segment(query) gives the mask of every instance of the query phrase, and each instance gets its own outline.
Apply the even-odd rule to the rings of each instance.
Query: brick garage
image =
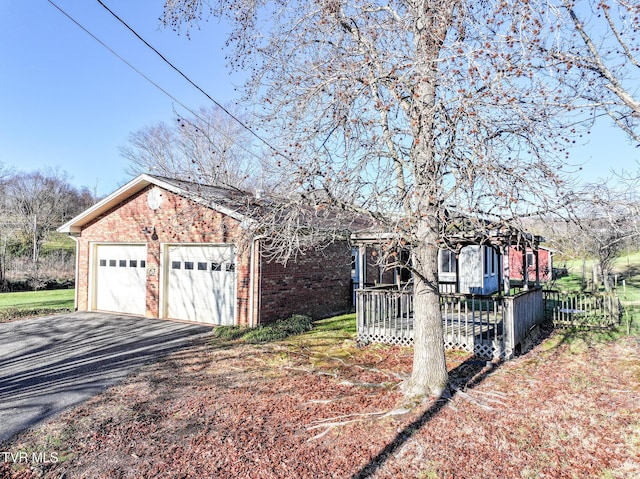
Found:
[[[308,251],[286,265],[268,261],[262,252],[268,239],[252,240],[243,226],[247,220],[233,204],[241,204],[241,193],[142,174],[58,229],[69,234],[77,241],[76,309],[82,311],[108,311],[138,314],[154,318],[180,319],[215,324],[258,325],[299,313],[318,318],[349,310],[351,306],[351,250],[347,241],[335,243],[324,249]]]
[[[297,257],[296,263],[289,263],[285,266],[279,263],[266,261],[260,254],[260,269],[258,274],[260,286],[258,298],[261,322],[269,322],[278,318],[286,317],[293,312],[314,317],[327,317],[335,313],[349,310],[351,306],[351,250],[345,242],[333,244],[327,248]]]

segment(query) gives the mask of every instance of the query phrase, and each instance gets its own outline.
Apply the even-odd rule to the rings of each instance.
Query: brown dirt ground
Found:
[[[350,340],[330,344],[292,339],[264,346],[205,341],[147,367],[93,399],[0,446],[0,451],[39,453],[57,460],[24,463],[0,460],[0,477],[25,479],[34,477],[63,478],[526,478],[640,478],[640,340],[628,337],[614,342],[597,342],[554,335],[529,353],[504,364],[487,364],[452,352],[448,357],[454,391],[451,397],[407,405],[397,386],[411,369],[411,349],[376,345],[359,348]]]

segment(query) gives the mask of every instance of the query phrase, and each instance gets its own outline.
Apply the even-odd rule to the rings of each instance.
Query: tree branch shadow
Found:
[[[401,430],[390,443],[355,474],[350,479],[365,479],[370,477],[384,465],[388,459],[392,456],[420,430],[439,414],[446,405],[459,393],[477,386],[500,366],[501,362],[494,362],[484,361],[471,357],[449,372],[449,381],[448,386],[438,398],[434,400],[432,405],[416,419]]]

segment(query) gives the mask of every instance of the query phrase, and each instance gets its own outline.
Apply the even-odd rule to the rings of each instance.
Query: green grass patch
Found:
[[[640,301],[640,274],[631,271],[624,274],[618,281],[615,289],[621,301],[626,302],[636,302]],[[571,274],[570,275],[559,279],[548,286],[552,289],[561,291],[572,292],[589,291],[591,288],[591,284],[585,284],[579,275]],[[605,291],[601,285],[600,291]],[[624,277],[624,283],[622,280]]]
[[[629,306],[624,306],[624,310],[622,314],[621,323],[616,330],[621,334],[627,334],[625,335],[640,337],[640,306],[631,305]]]
[[[248,332],[248,328],[240,326],[221,326],[213,329],[213,333],[212,334],[214,338],[226,341],[234,340],[240,338]]]
[[[62,250],[70,254],[75,254],[75,250],[76,246],[75,241],[67,234],[53,231],[48,233],[47,237],[41,248],[41,254],[45,255],[53,252]]]
[[[563,344],[568,346],[571,353],[578,353],[595,344],[617,341],[625,337],[631,336],[640,338],[640,306],[626,306],[620,322],[617,326],[608,328],[559,328],[555,329],[551,337],[544,342],[542,346],[542,350],[547,350],[554,349]]]
[[[216,327],[213,331],[213,337],[217,340],[228,341],[239,340],[249,343],[262,343],[281,340],[294,336],[298,339],[315,343],[323,342],[338,343],[356,338],[356,326],[355,313],[327,318],[313,322],[309,317],[301,315],[295,315],[287,319],[277,321],[271,324],[250,328],[239,326],[224,326]]]
[[[580,275],[572,273],[567,276],[560,278],[550,285],[555,290],[576,292],[584,290],[583,281]]]
[[[238,326],[221,326],[214,329],[213,334],[214,338],[227,341],[239,339],[248,343],[261,343],[280,340],[295,335],[310,331],[313,327],[312,319],[307,316],[301,315],[293,315],[292,317],[266,325],[253,328],[249,328]]]
[[[633,252],[616,259],[615,264],[615,268],[618,270],[623,270],[630,267],[640,265],[640,251],[636,252]]]
[[[354,313],[332,317],[326,319],[315,321],[313,324],[313,329],[306,334],[305,337],[313,338],[334,339],[339,340],[354,339],[357,333],[355,312]]]
[[[59,290],[48,290],[28,292],[0,293],[0,322],[4,322],[19,318],[72,311],[74,307],[74,296],[75,290],[71,289],[61,289]]]
[[[626,302],[640,302],[640,288],[634,284],[626,284],[623,286],[618,286],[617,291],[618,295],[623,303]]]
[[[284,339],[290,336],[300,334],[305,332],[311,330],[313,326],[311,318],[301,315],[295,315],[287,319],[278,321],[271,324],[254,328],[245,333],[242,338],[245,342],[254,343],[269,342]]]
[[[623,302],[640,302],[640,252],[633,252],[616,259],[614,266],[614,280],[617,294]],[[590,259],[586,261],[584,270],[585,278],[582,277],[583,268],[583,264],[582,260],[570,260],[558,263],[558,265],[567,267],[569,272],[568,276],[556,280],[547,286],[553,289],[570,292],[583,290],[592,288],[592,275],[594,260]]]
[[[569,273],[575,275],[580,276],[582,272],[583,264],[583,260],[579,259],[569,259],[560,261],[556,261],[554,256],[554,267],[566,267]],[[584,263],[584,267],[587,274],[593,269],[594,259],[587,259]]]
[[[60,289],[58,290],[50,290],[6,293],[0,293],[0,309],[17,308],[32,308],[36,309],[51,308],[73,308],[74,304],[74,299],[75,289]]]

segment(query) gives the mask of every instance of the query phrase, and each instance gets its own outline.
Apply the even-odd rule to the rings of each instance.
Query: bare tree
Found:
[[[0,162],[0,290],[5,289],[8,252],[8,244],[16,229],[16,224],[14,216],[9,208],[7,197],[6,187],[7,179],[10,173]]]
[[[41,246],[49,231],[88,206],[93,200],[87,189],[79,191],[72,187],[68,182],[66,174],[55,170],[44,172],[20,173],[10,176],[5,183],[4,212],[6,223],[10,228],[6,233],[10,235],[18,231],[22,233],[23,238],[30,244],[32,268],[31,276],[34,280],[38,280],[38,269]]]
[[[564,86],[546,67],[551,58],[542,54],[548,32],[537,20],[541,5],[535,1],[478,2],[470,0],[384,1],[358,0],[294,1],[232,0],[215,2],[172,0],[165,2],[165,23],[179,29],[209,13],[230,19],[234,27],[229,39],[230,67],[249,70],[248,94],[260,99],[258,127],[278,149],[273,158],[280,166],[290,194],[277,199],[287,205],[287,219],[299,211],[311,217],[329,209],[369,214],[394,236],[387,246],[388,252],[398,245],[412,245],[414,285],[414,361],[412,375],[405,385],[407,395],[439,394],[447,384],[438,285],[438,248],[450,246],[460,215],[479,238],[486,238],[498,225],[521,229],[520,217],[562,208],[569,185],[563,178],[563,164],[571,133],[559,113],[572,104],[576,92]],[[303,228],[282,228],[282,250],[292,252]],[[277,237],[279,230],[274,223],[269,233]]]
[[[602,281],[606,290],[610,290],[613,285],[611,279],[613,275],[615,262],[628,247],[635,244],[640,236],[640,201],[637,186],[626,188],[619,184],[615,189],[607,184],[586,184],[580,191],[576,191],[572,201],[570,217],[566,220],[547,224],[547,234],[556,249],[567,256],[582,260],[582,271],[583,287],[586,287],[587,270],[585,265],[588,259],[594,260],[593,269],[593,286],[597,289]]]
[[[578,2],[574,0],[551,0],[545,14],[553,11],[556,34],[547,46],[548,50],[563,66],[562,77],[570,83],[580,82],[581,86],[578,93],[585,101],[584,106],[606,112],[635,142],[640,142],[640,98],[637,86],[640,78],[640,4],[634,0],[601,0],[590,2]]]
[[[637,239],[640,232],[638,222],[640,218],[640,203],[636,192],[625,192],[618,190],[612,190],[601,185],[592,185],[588,196],[589,201],[583,211],[581,228],[585,233],[588,250],[597,261],[599,272],[604,284],[605,290],[610,290],[613,285],[611,281],[615,261],[624,251],[631,242]],[[594,284],[598,279],[594,277]]]
[[[255,152],[251,148],[251,136],[246,128],[216,107],[202,108],[193,114],[186,116],[177,116],[174,124],[170,125],[162,122],[155,125],[148,126],[130,135],[129,146],[121,148],[121,154],[131,162],[129,172],[133,174],[148,173],[189,181],[195,181],[211,185],[232,186],[236,188],[250,188],[260,184],[262,168]]]

